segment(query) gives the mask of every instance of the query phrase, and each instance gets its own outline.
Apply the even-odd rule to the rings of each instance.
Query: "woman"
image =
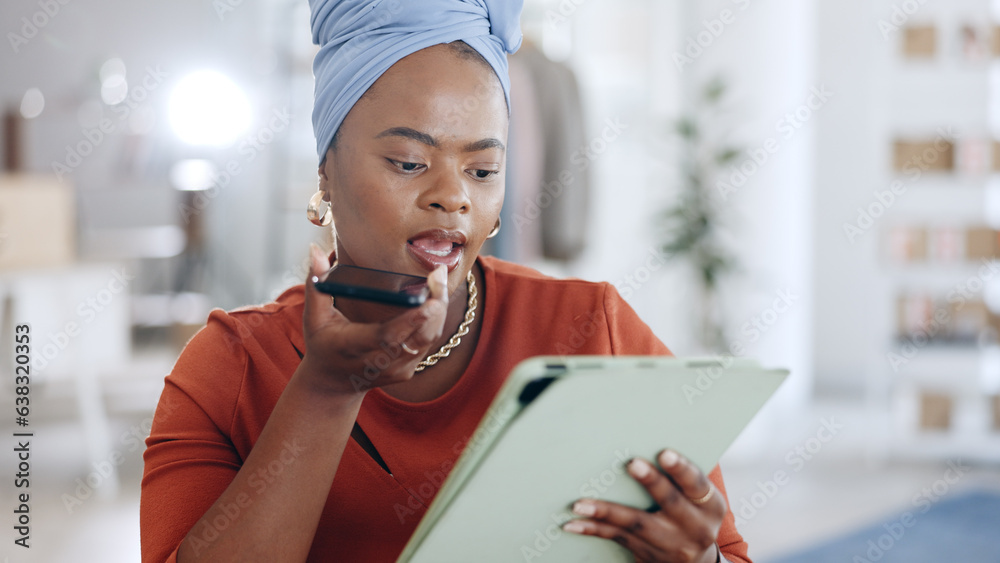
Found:
[[[506,55],[518,49],[520,3],[507,0],[406,0],[374,2],[312,0],[313,38],[321,47],[314,66],[318,86],[314,111],[321,188],[308,206],[310,219],[335,228],[335,250],[328,258],[312,246],[310,277],[269,304],[226,312],[213,310],[205,326],[187,345],[167,379],[147,445],[141,507],[143,561],[395,561],[510,369],[526,357],[544,354],[671,354],[609,284],[549,278],[527,268],[478,254],[482,245],[500,226],[509,107]],[[627,468],[662,508],[656,513],[584,498],[573,506],[578,515],[564,530],[618,541],[643,561],[750,561],[727,504],[718,467],[707,477],[675,452],[664,451],[656,461],[634,459]],[[374,304],[324,296],[313,285],[332,261],[429,277],[429,301],[402,314]]]

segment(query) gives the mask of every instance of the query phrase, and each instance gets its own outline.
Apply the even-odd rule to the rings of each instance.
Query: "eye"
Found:
[[[488,170],[482,169],[477,169],[473,171],[476,178],[481,179],[487,179],[498,174],[499,171]]]
[[[425,165],[417,163],[409,162],[403,162],[390,159],[387,159],[392,165],[401,170],[405,172],[413,172],[418,170]]]

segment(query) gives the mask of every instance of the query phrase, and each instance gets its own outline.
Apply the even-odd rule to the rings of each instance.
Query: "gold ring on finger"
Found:
[[[699,498],[695,499],[688,498],[691,502],[697,505],[702,505],[706,503],[713,497],[714,493],[714,488],[710,486],[709,491],[703,496]]]

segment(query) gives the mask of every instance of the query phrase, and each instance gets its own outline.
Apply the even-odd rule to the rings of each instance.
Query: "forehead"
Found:
[[[481,61],[460,54],[447,45],[435,45],[408,55],[389,68],[373,85],[351,111],[360,129],[381,131],[389,127],[406,126],[444,138],[489,137],[505,137],[508,123],[507,105],[500,81],[490,66]]]

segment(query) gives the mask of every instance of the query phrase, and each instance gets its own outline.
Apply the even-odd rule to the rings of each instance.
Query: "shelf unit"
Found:
[[[883,335],[881,369],[884,375],[868,381],[869,404],[875,424],[870,435],[871,454],[878,458],[959,459],[1000,463],[1000,343],[1000,261],[995,274],[987,267],[975,237],[968,236],[969,229],[1000,229],[1000,198],[993,195],[1000,184],[999,118],[994,106],[1000,105],[1000,14],[991,10],[990,0],[961,0],[942,4],[927,4],[911,16],[887,45],[890,51],[885,68],[886,186],[900,180],[906,187],[879,223],[879,253],[885,299],[876,324]],[[917,259],[900,258],[899,231],[927,233]],[[931,167],[915,179],[901,168],[899,160]],[[928,240],[932,234],[953,247],[936,253]],[[1000,260],[1000,232],[993,233],[991,260]],[[925,143],[924,150],[908,150],[901,143]],[[913,155],[931,155],[928,161],[916,162]],[[942,137],[953,144],[953,153],[944,148]],[[980,322],[974,318],[973,309],[982,312]],[[976,42],[967,40],[974,29]]]

